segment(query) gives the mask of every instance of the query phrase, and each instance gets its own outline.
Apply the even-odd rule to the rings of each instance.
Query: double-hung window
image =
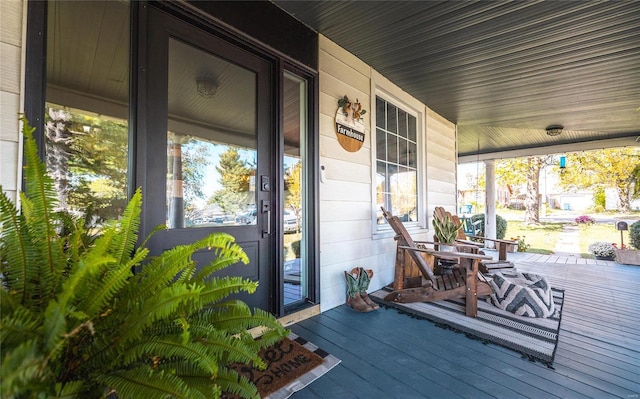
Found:
[[[418,164],[417,121],[416,116],[399,106],[379,96],[376,99],[376,199],[377,207],[383,206],[397,216],[404,222],[414,222],[418,220]],[[386,223],[378,208],[378,224]]]

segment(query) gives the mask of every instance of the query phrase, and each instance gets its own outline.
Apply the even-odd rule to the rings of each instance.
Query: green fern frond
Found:
[[[218,373],[218,363],[216,358],[208,346],[197,343],[190,342],[182,343],[180,337],[175,336],[173,337],[156,338],[144,341],[132,346],[128,347],[123,359],[125,365],[147,360],[157,356],[164,358],[171,358],[176,357],[181,359],[200,368],[205,372],[208,373],[210,378],[214,376]]]
[[[148,263],[144,265],[134,278],[135,283],[130,285],[130,290],[136,290],[129,293],[135,296],[136,292],[151,295],[156,291],[176,281],[175,277],[184,273],[189,274],[189,270],[195,269],[195,264],[191,258],[193,251],[192,247],[183,245],[172,248],[162,253],[161,255],[154,258]]]
[[[208,349],[227,362],[237,362],[247,364],[253,363],[258,367],[266,367],[265,363],[258,355],[252,346],[246,341],[234,336],[230,336],[219,331],[212,329],[207,336],[201,338],[202,343],[208,346]]]
[[[42,320],[26,308],[18,304],[9,310],[5,308],[5,299],[8,295],[5,290],[0,289],[0,300],[3,306],[2,317],[0,320],[0,343],[3,350],[17,346],[21,343],[30,340],[36,339],[41,331]]]
[[[215,383],[217,379],[211,380],[211,378],[201,377],[188,377],[180,376],[190,388],[193,391],[198,391],[200,395],[201,395],[207,398],[220,398],[222,394],[222,389]]]
[[[218,370],[218,376],[212,379],[211,376],[205,373],[199,368],[185,361],[180,361],[169,365],[175,369],[175,375],[182,379],[192,389],[199,391],[208,398],[216,398],[220,397],[222,393],[222,389],[217,383],[220,373],[226,373],[225,370]]]
[[[106,263],[115,266],[111,270],[104,272],[102,277],[97,281],[93,281],[94,288],[84,302],[83,310],[92,317],[96,316],[103,308],[108,303],[113,300],[114,296],[127,285],[129,279],[133,276],[132,267],[142,261],[146,256],[147,250],[136,252],[135,257],[123,263],[112,262]],[[96,259],[92,262],[93,258],[87,256],[87,263],[96,269],[100,264],[98,262],[100,258]]]
[[[30,244],[28,232],[22,228],[24,219],[19,213],[17,209],[13,203],[2,190],[0,185],[0,229],[0,233],[2,237],[2,243],[0,246],[0,270],[2,274],[2,280],[6,285],[9,290],[16,292],[21,298],[21,302],[25,300],[28,294],[29,268],[30,263],[28,256],[30,252]]]
[[[140,220],[142,197],[141,189],[138,188],[130,200],[124,212],[122,217],[118,222],[118,233],[111,244],[110,253],[115,256],[119,264],[127,263],[138,239],[138,231]]]
[[[239,374],[235,371],[231,369],[221,369],[215,382],[226,392],[237,395],[243,398],[252,399],[261,398],[256,388],[246,377]]]
[[[164,399],[168,398],[185,399],[207,399],[199,394],[199,392],[191,390],[181,378],[164,371],[156,372],[148,366],[140,366],[140,367],[128,370],[121,370],[97,377],[97,381],[117,392],[118,398],[123,399],[135,399],[139,398],[152,399]]]
[[[130,312],[122,327],[123,332],[122,339],[125,342],[139,338],[149,326],[157,320],[170,318],[177,310],[180,306],[192,304],[198,301],[202,287],[182,285],[175,284],[154,293],[155,300],[144,302],[140,308],[135,311]]]
[[[94,281],[97,275],[101,272],[101,268],[114,263],[114,259],[108,256],[101,254],[95,254],[92,252],[88,252],[83,257],[78,264],[72,266],[70,270],[69,277],[64,281],[61,292],[59,296],[59,300],[62,306],[66,306],[77,297],[86,298],[87,296],[91,298],[96,294]]]
[[[66,325],[64,304],[63,306],[56,301],[51,301],[45,310],[43,324],[43,348],[45,352],[49,354],[49,356],[55,356],[55,353],[50,352],[58,352],[60,349],[61,341],[63,341],[63,336],[66,331]]]
[[[249,279],[245,279],[241,277],[212,277],[203,290],[200,300],[201,307],[203,308],[216,303],[227,297],[227,296],[241,292],[254,293],[258,286],[258,283]]]
[[[194,315],[195,319],[199,321],[203,321],[214,328],[228,332],[230,334],[237,334],[251,327],[247,327],[247,320],[253,317],[251,310],[244,302],[233,300],[221,302],[212,307],[198,313]]]
[[[38,340],[29,340],[12,349],[3,348],[1,371],[2,379],[0,386],[0,397],[5,398],[21,398],[26,390],[34,394],[33,397],[37,397],[36,392],[46,389],[37,382],[41,380],[47,381],[42,374],[49,372],[44,366],[46,361],[41,355]]]
[[[84,385],[84,381],[71,381],[64,384],[58,383],[55,387],[55,398],[51,399],[69,399],[78,398],[83,393]]]
[[[69,232],[66,245],[65,245],[68,256],[68,263],[71,267],[75,267],[78,263],[82,252],[86,251],[85,240],[86,235],[82,228],[83,221],[80,219],[75,220],[67,214],[63,213],[61,216],[65,227]]]
[[[234,237],[225,233],[214,233],[199,241],[193,244],[196,250],[206,249],[213,250],[216,256],[210,264],[201,268],[194,278],[194,281],[199,282],[205,281],[215,272],[233,264],[240,262],[248,265],[249,259],[241,246],[236,243]]]
[[[45,272],[43,281],[51,282],[46,287],[47,294],[51,295],[56,286],[57,281],[63,272],[60,268],[66,264],[66,259],[63,249],[63,244],[55,230],[59,223],[54,211],[58,203],[53,180],[47,173],[46,166],[38,157],[37,145],[33,136],[34,128],[30,126],[26,118],[20,117],[23,124],[24,147],[26,186],[26,195],[31,201],[32,207],[23,208],[23,213],[31,236],[44,262],[44,267],[40,268]]]
[[[228,329],[235,328],[242,330],[250,329],[255,327],[262,326],[272,329],[281,329],[283,335],[285,330],[273,315],[261,309],[257,308],[253,309],[253,314],[247,306],[245,310],[242,306],[233,306],[225,309],[217,308],[215,312],[207,313],[209,316],[208,320],[214,327],[219,329],[224,328]]]

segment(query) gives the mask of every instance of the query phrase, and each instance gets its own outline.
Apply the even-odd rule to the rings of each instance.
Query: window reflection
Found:
[[[307,243],[305,227],[305,200],[307,188],[305,182],[306,165],[304,160],[307,119],[307,90],[306,81],[290,73],[285,73],[284,78],[284,111],[283,109],[285,151],[283,160],[284,168],[284,193],[283,218],[282,222],[284,237],[284,305],[292,304],[307,298],[308,292],[308,264],[306,247]]]
[[[193,46],[174,39],[169,39],[168,108],[169,114],[167,139],[166,192],[166,224],[170,228],[213,227],[256,224],[256,184],[255,180],[257,163],[256,138],[256,76],[254,72]]]
[[[46,62],[46,107],[44,132],[46,149],[46,163],[48,171],[53,178],[60,207],[75,216],[81,217],[98,229],[103,221],[119,217],[127,203],[128,146],[129,82],[129,3],[125,1],[86,2],[50,1],[47,3]],[[105,23],[105,16],[109,16],[110,23]],[[96,49],[88,52],[82,49]]]
[[[167,210],[167,226],[171,228],[194,227],[212,227],[224,225],[256,225],[255,189],[256,153],[254,149],[240,148],[232,145],[215,143],[199,138],[169,133],[167,149]]]

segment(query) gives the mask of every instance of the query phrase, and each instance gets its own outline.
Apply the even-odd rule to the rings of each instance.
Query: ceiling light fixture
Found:
[[[562,133],[563,129],[563,126],[559,125],[551,125],[546,128],[546,132],[548,136],[557,136]]]
[[[196,78],[197,90],[198,94],[203,97],[208,98],[213,97],[216,93],[218,88],[218,84],[213,80],[206,78]]]

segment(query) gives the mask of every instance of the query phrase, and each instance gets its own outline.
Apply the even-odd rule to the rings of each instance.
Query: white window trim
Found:
[[[372,86],[370,100],[371,147],[371,164],[372,174],[371,195],[373,207],[371,216],[372,224],[372,239],[379,239],[391,237],[394,233],[388,224],[378,225],[376,220],[377,210],[375,177],[377,172],[376,123],[376,98],[379,97],[395,105],[416,118],[418,159],[417,182],[417,191],[418,221],[404,224],[408,231],[416,234],[425,233],[429,230],[428,223],[429,219],[426,213],[427,206],[426,157],[426,140],[425,136],[426,106],[398,88],[385,78],[374,72],[371,81]]]

